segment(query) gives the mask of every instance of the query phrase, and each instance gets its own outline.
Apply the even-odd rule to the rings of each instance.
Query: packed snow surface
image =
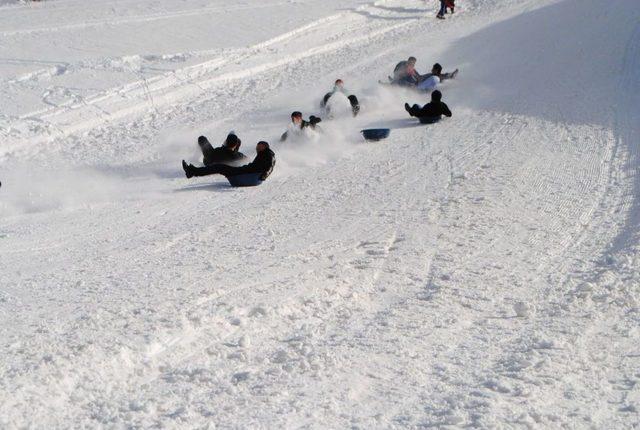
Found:
[[[640,3],[636,0],[459,0],[455,14],[442,21],[434,19],[437,2],[412,0],[53,0],[38,2],[0,1],[0,428],[18,428],[632,428],[640,425]],[[179,161],[199,162],[195,138],[202,134],[219,143],[232,128],[242,138],[242,150],[252,158],[257,140],[269,140],[278,160],[274,173],[260,188],[234,189],[218,176],[186,180]],[[402,104],[425,103],[429,96],[377,84],[411,54],[423,73],[439,61],[447,71],[460,67],[459,78],[439,85],[454,117],[426,127],[407,117]],[[322,121],[323,133],[311,139],[278,143],[293,110],[318,115],[320,100],[338,77],[361,100],[361,115]],[[360,129],[391,127],[388,140],[365,144]]]

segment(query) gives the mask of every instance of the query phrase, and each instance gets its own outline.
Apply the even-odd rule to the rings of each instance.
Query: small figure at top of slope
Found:
[[[315,131],[320,128],[316,126],[321,120],[321,118],[311,115],[308,122],[304,120],[301,112],[295,110],[291,115],[291,122],[288,127],[287,131],[282,134],[280,140],[281,142],[291,138],[305,138],[305,139],[314,137]]]
[[[183,159],[182,166],[187,178],[216,174],[220,174],[226,177],[232,185],[236,187],[234,179],[243,176],[251,176],[247,182],[240,183],[236,186],[242,186],[258,185],[270,175],[275,165],[275,155],[270,148],[268,143],[264,141],[259,141],[256,146],[256,156],[251,163],[241,166],[231,166],[221,163],[217,163],[202,167],[196,167],[191,164],[187,164]]]
[[[451,117],[452,113],[449,108],[442,100],[442,92],[436,90],[431,93],[431,102],[421,107],[417,103],[412,106],[405,102],[405,110],[413,117],[417,117],[420,121],[422,123],[428,124],[438,122],[442,116]]]
[[[232,130],[227,136],[222,146],[214,148],[205,136],[200,136],[198,139],[198,143],[203,155],[203,164],[206,166],[216,163],[235,164],[247,157],[239,151],[241,141]]]
[[[355,95],[350,93],[344,86],[344,83],[342,79],[337,79],[334,84],[334,88],[324,96],[320,106],[324,108],[329,117],[333,117],[335,114],[339,114],[339,106],[335,106],[340,103],[340,97],[347,100],[351,107],[351,111],[354,118],[359,113],[360,109],[359,101]]]
[[[445,13],[447,13],[447,9],[451,9],[449,13],[454,14],[455,4],[455,0],[446,0],[446,4]]]
[[[438,13],[436,17],[439,19],[445,19],[444,15],[447,13],[447,9],[450,9],[452,15],[454,12],[455,4],[455,0],[440,0],[440,8]]]

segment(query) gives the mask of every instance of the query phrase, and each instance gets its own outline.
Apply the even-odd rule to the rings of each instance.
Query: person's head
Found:
[[[298,111],[294,111],[291,115],[291,119],[294,124],[299,125],[301,124],[303,119],[302,117],[302,113]]]
[[[337,79],[334,84],[335,86],[339,88],[343,88],[344,87],[344,83],[343,83],[342,79]]]
[[[414,57],[412,56],[408,58],[407,63],[411,66],[415,66],[417,59]]]
[[[442,72],[442,67],[439,63],[435,63],[432,68],[432,73],[435,75],[439,76]]]
[[[261,152],[269,149],[269,144],[265,141],[259,141],[256,146],[256,150],[259,154]]]
[[[438,102],[441,101],[442,97],[442,93],[438,90],[434,90],[431,94],[431,100],[434,101]]]
[[[236,135],[234,132],[230,132],[226,138],[224,145],[227,148],[231,150],[236,151],[240,148],[241,141]]]
[[[198,139],[198,144],[201,148],[202,147],[210,142],[208,140],[205,136],[199,136]]]

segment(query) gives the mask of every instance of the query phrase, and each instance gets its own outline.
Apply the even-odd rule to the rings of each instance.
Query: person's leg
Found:
[[[334,94],[330,93],[327,93],[323,98],[323,100],[321,106],[324,107],[325,107],[328,101],[331,97]]]
[[[407,103],[405,103],[405,109],[409,114],[410,116],[415,117],[420,110],[422,108],[417,104],[413,104],[415,105],[411,106]]]
[[[354,95],[349,95],[348,98],[350,102],[352,108],[353,116],[356,116],[359,112],[360,109],[359,102],[356,96]]]
[[[440,9],[437,16],[443,18],[446,11],[446,4],[445,0],[440,0]]]
[[[194,176],[205,176],[215,174],[220,174],[224,176],[233,176],[242,173],[242,170],[237,167],[227,165],[223,164],[212,164],[212,165],[201,167],[194,167],[192,170]]]
[[[230,166],[222,164],[212,164],[208,166],[200,167],[196,167],[190,164],[187,164],[183,159],[182,166],[188,179],[194,176],[203,176],[215,174],[220,174],[224,176],[231,176],[243,173],[242,172],[242,169],[238,167]]]

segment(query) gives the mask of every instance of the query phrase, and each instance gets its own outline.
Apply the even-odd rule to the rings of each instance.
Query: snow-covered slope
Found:
[[[454,17],[437,22],[431,4],[415,0],[100,1],[53,0],[0,7],[0,95],[0,425],[5,428],[148,428],[434,428],[629,428],[640,425],[639,239],[640,5],[636,0],[477,0],[461,1]],[[232,189],[218,177],[185,180],[178,163],[183,157],[197,162],[195,139],[200,133],[221,141],[229,129],[236,129],[248,154],[259,139],[271,141],[279,161],[273,176],[257,189]],[[402,104],[427,101],[425,96],[378,86],[398,61],[414,54],[422,71],[438,60],[446,69],[461,68],[460,76],[440,88],[455,115],[437,125],[419,126],[407,117]],[[362,100],[362,112],[357,119],[322,123],[326,135],[314,143],[276,142],[293,109],[317,114],[319,100],[339,76]],[[357,131],[368,126],[393,127],[389,140],[364,144]]]

